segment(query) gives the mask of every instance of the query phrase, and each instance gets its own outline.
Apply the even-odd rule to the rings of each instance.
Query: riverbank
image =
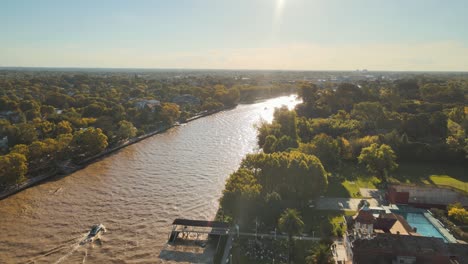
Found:
[[[257,151],[256,124],[262,120],[272,120],[275,107],[286,105],[294,107],[293,96],[276,98],[254,104],[239,104],[235,109],[220,112],[165,132],[113,153],[93,164],[64,177],[60,175],[0,201],[0,214],[4,223],[0,228],[5,243],[0,243],[0,254],[6,263],[54,263],[66,254],[68,263],[81,263],[87,253],[86,262],[98,263],[119,262],[141,262],[150,263],[167,261],[159,255],[164,251],[173,218],[210,220],[214,218],[227,176],[236,170],[245,154]],[[72,246],[70,240],[85,234],[95,223],[103,223],[111,232],[104,233],[102,245],[91,245],[81,246],[71,254],[68,249]],[[200,256],[197,252],[183,250],[180,254],[169,252],[170,262],[187,262]]]
[[[21,183],[10,186],[0,192],[0,200],[4,199],[10,196],[35,185],[59,175],[63,176],[63,177],[82,169],[89,165],[118,151],[124,148],[144,140],[158,134],[163,133],[172,128],[179,125],[179,123],[175,123],[175,124],[157,129],[156,130],[134,138],[130,139],[119,145],[108,149],[94,156],[88,158],[75,164],[60,164],[60,168],[31,178]],[[193,116],[181,123],[187,123],[204,117],[235,108],[237,105],[226,107],[211,111],[204,111]]]

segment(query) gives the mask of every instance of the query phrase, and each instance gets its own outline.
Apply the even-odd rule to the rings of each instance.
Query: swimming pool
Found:
[[[410,226],[417,229],[417,233],[421,234],[422,236],[442,238],[446,243],[448,241],[447,240],[433,225],[424,215],[423,213],[403,212],[398,212],[398,214],[402,215],[406,220]]]

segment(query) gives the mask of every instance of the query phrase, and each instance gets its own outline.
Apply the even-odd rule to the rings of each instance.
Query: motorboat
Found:
[[[105,227],[103,224],[92,225],[91,229],[84,240],[80,243],[81,245],[92,242],[100,237],[100,234],[106,232],[106,228]]]

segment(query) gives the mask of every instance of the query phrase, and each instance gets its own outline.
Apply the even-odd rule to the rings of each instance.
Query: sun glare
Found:
[[[281,17],[283,10],[285,2],[285,0],[276,0],[275,17],[275,23],[278,23]]]

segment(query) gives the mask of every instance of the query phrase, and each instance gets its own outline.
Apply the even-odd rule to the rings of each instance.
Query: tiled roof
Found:
[[[375,221],[375,219],[373,215],[372,216],[372,212],[364,210],[360,210],[358,214],[354,219],[355,222],[359,222],[361,224],[373,224]]]

